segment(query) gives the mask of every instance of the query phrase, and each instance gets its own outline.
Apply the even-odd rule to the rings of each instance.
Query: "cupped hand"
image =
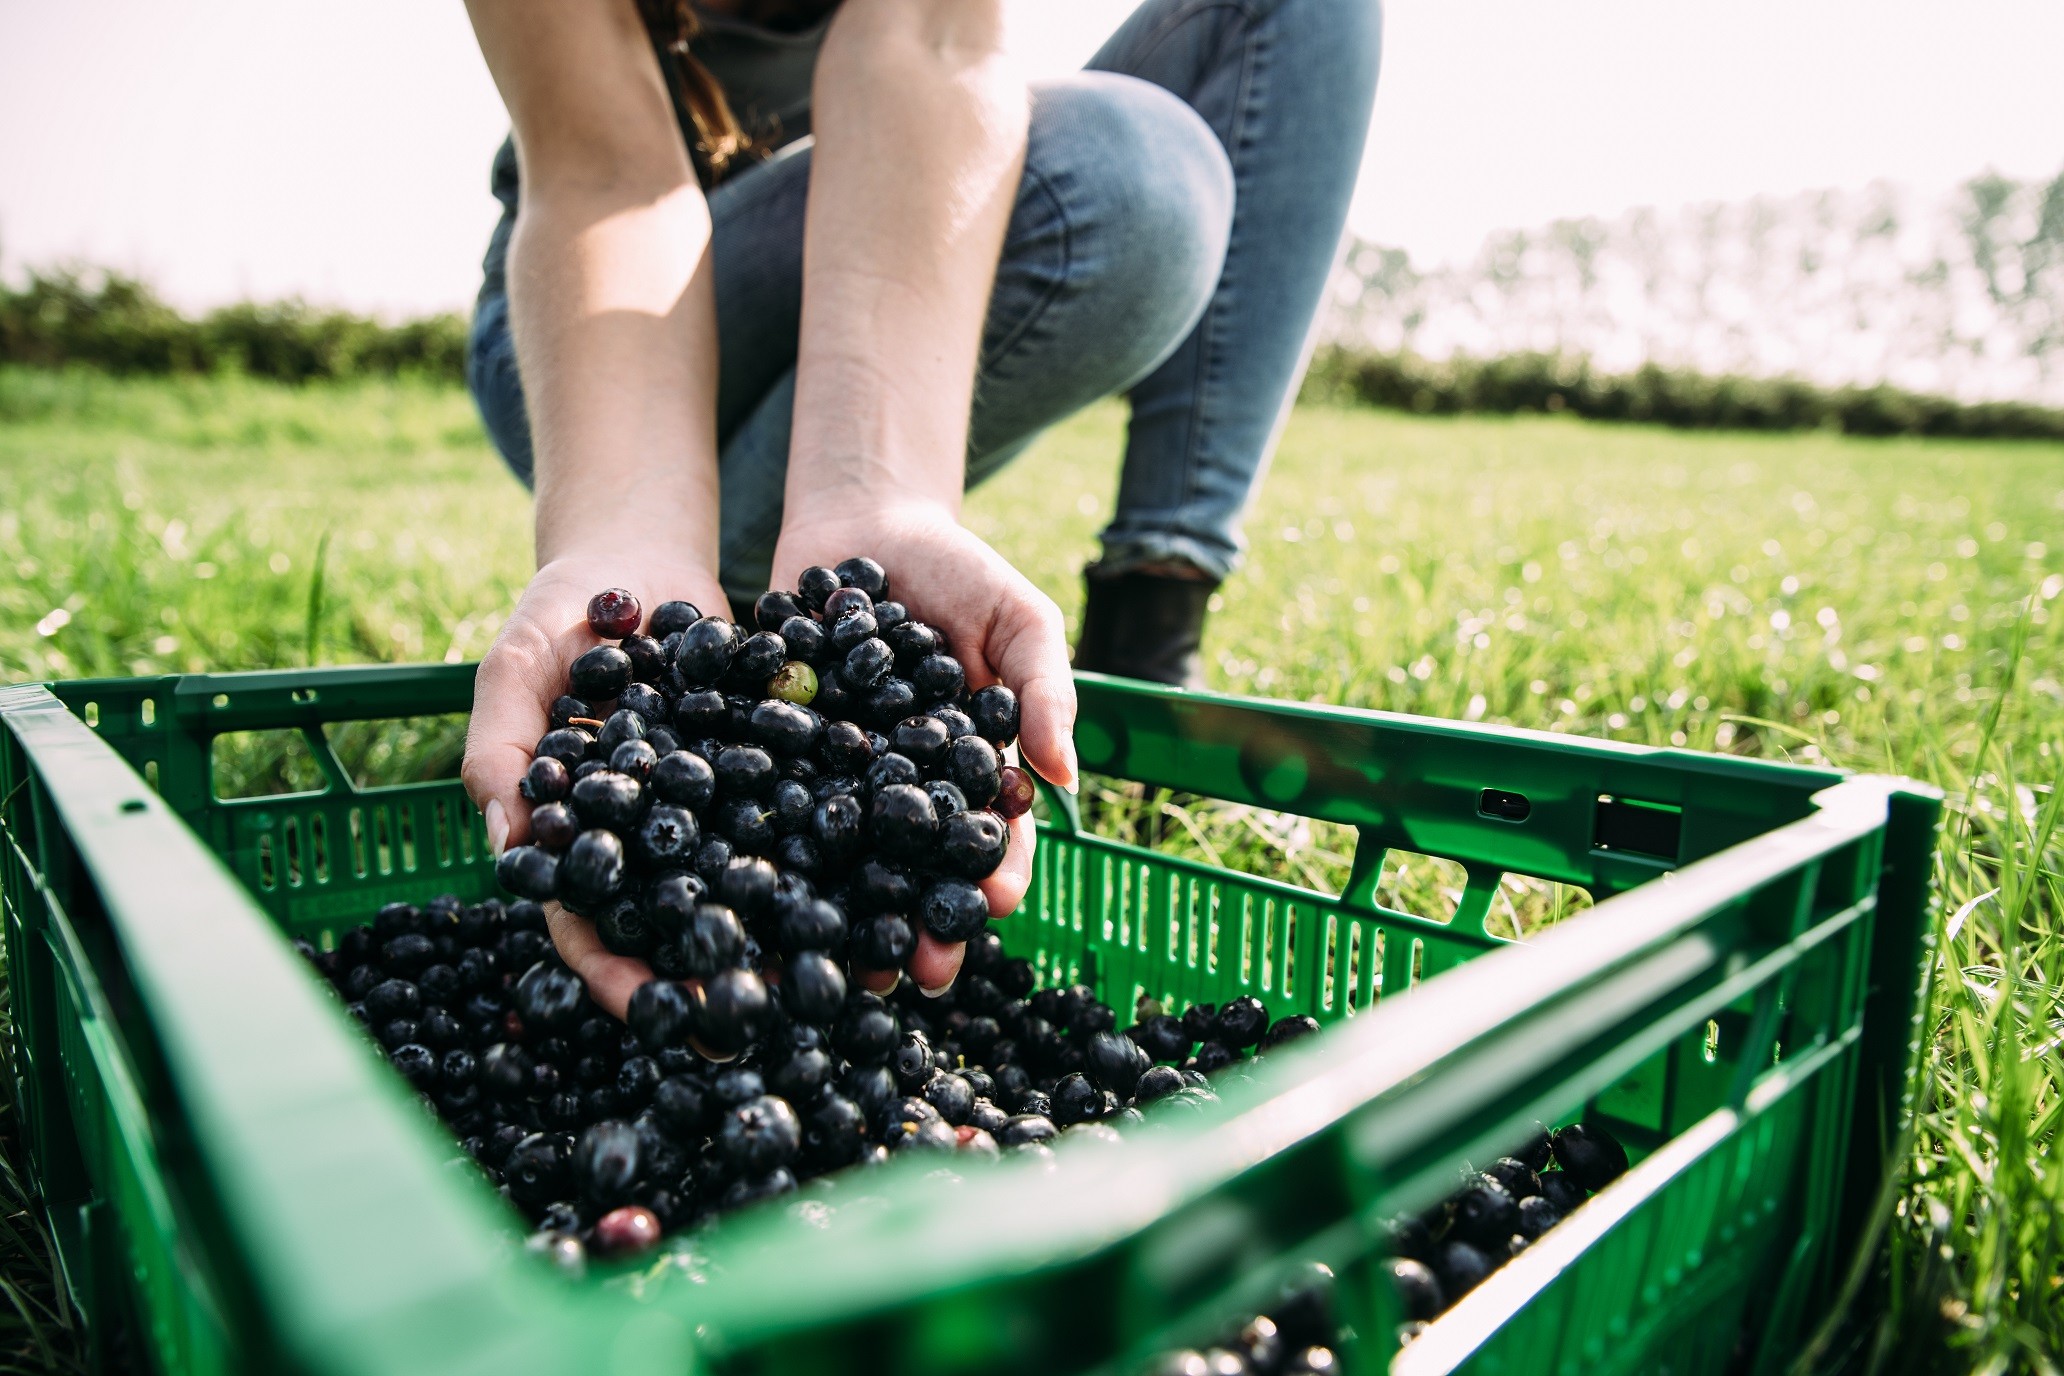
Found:
[[[1055,603],[939,504],[910,500],[887,504],[865,503],[832,514],[793,518],[784,526],[773,561],[774,586],[792,588],[803,569],[863,555],[876,559],[890,574],[890,595],[944,635],[953,654],[963,663],[970,690],[1001,682],[1018,694],[1021,712],[1019,748],[1023,761],[1048,782],[1070,789],[1076,785],[1077,763],[1072,738],[1076,701],[1061,613]],[[992,914],[1000,918],[1015,910],[1029,886],[1035,832],[1030,815],[1009,822],[1010,843],[1002,866],[981,884]],[[923,931],[908,969],[921,988],[934,994],[951,985],[959,970],[964,947],[942,943]],[[869,987],[894,985],[893,972],[869,978]]]
[[[683,599],[711,614],[728,616],[728,605],[717,579],[709,572],[677,558],[611,553],[561,557],[546,564],[535,576],[479,667],[461,777],[482,814],[493,854],[528,840],[530,808],[517,789],[548,726],[551,703],[566,690],[572,660],[601,641],[587,625],[586,606],[594,594],[610,587],[625,587],[638,597],[647,615],[662,601]],[[596,1002],[616,1017],[623,1018],[631,993],[653,975],[643,961],[613,954],[603,946],[591,922],[554,903],[545,904],[552,937],[562,959],[582,978]]]

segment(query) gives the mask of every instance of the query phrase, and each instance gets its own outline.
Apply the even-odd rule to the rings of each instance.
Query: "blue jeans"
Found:
[[[972,487],[1016,457],[1047,427],[1106,395],[1127,394],[1131,416],[1114,517],[1101,536],[1105,572],[1178,561],[1223,578],[1244,548],[1238,527],[1301,377],[1314,319],[1339,246],[1373,103],[1380,43],[1379,0],[1146,0],[1079,75],[1034,87],[1026,164],[988,309],[971,418],[967,479]],[[719,185],[710,195],[720,348],[721,576],[728,593],[746,602],[766,587],[780,521],[795,381],[810,145],[804,140]],[[473,325],[468,379],[494,445],[527,484],[533,455],[499,276],[483,291]]]

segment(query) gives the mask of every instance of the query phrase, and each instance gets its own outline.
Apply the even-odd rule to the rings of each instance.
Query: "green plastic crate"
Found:
[[[688,1261],[571,1282],[522,1250],[514,1216],[470,1170],[279,933],[324,938],[393,899],[490,892],[480,823],[455,781],[358,791],[326,743],[333,723],[461,711],[471,703],[470,665],[86,682],[0,689],[0,859],[14,1016],[13,1087],[70,1286],[106,1359],[143,1357],[167,1372],[1125,1372],[1263,1306],[1287,1269],[1317,1259],[1337,1269],[1349,1370],[1478,1373],[1778,1372],[1824,1315],[1883,1189],[1912,1075],[1938,797],[1911,783],[1482,726],[1157,689],[1083,675],[1077,745],[1087,770],[1355,827],[1352,878],[1338,897],[1135,848],[1084,831],[1068,798],[1049,797],[1032,891],[1005,938],[1050,976],[1085,979],[1121,1009],[1141,990],[1182,1002],[1252,992],[1336,1026],[1272,1058],[1214,1114],[1140,1130],[1118,1149],[1070,1149],[1052,1171],[1012,1162],[947,1185],[902,1162],[867,1178],[867,1201],[830,1211],[778,1206],[726,1221]],[[1457,1169],[1581,1112],[1611,1124],[1634,1148],[1635,1168],[1398,1353],[1392,1303],[1375,1266],[1383,1219],[1438,1198]],[[327,781],[322,792],[218,802],[209,783],[211,742],[225,731],[301,731]],[[1520,945],[1489,936],[1484,917],[1506,872],[1586,886],[1599,905]],[[1386,910],[1376,900],[1387,853],[1400,850],[1459,860],[1469,880],[1449,922]]]

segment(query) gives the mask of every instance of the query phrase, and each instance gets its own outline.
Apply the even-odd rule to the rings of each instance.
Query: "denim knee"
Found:
[[[468,385],[490,440],[514,475],[528,487],[533,483],[534,460],[526,406],[509,323],[506,295],[484,295],[477,305],[468,340],[466,371]]]
[[[1199,321],[1220,280],[1233,216],[1233,173],[1226,152],[1204,119],[1179,98],[1150,82],[1111,73],[1086,72],[1038,87],[1027,174],[1044,178],[1061,201],[1069,224],[1069,289],[1097,298],[1097,317],[1109,325],[1101,343],[1111,351],[1112,391],[1128,390],[1174,352]]]

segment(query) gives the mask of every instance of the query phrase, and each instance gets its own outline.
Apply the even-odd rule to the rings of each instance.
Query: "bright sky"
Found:
[[[1888,180],[1940,190],[1989,165],[2015,176],[2049,176],[2064,168],[2064,3],[2050,0],[1520,0],[1391,0],[1376,125],[1352,221],[1357,232],[1435,262],[1469,255],[1489,231],[1571,215]],[[495,208],[486,191],[487,162],[506,125],[458,0],[103,0],[0,0],[0,263],[9,269],[71,257],[142,271],[185,306],[287,294],[397,314],[465,305]],[[1078,63],[1129,8],[1127,0],[1012,0],[1033,64],[1057,72]]]

